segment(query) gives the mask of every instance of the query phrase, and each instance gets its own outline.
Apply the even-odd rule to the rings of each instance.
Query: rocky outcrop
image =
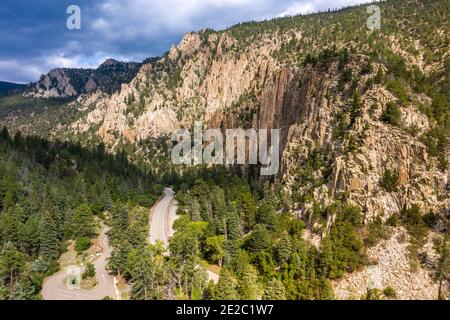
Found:
[[[48,74],[42,75],[37,83],[31,84],[25,94],[37,97],[48,98],[60,98],[75,97],[84,94],[94,93],[97,89],[105,93],[110,94],[118,90],[122,83],[126,83],[131,81],[137,73],[141,64],[130,62],[120,62],[112,59],[108,59],[96,69],[81,69],[59,68],[51,70]]]
[[[361,270],[348,275],[333,284],[335,294],[337,299],[360,299],[366,295],[368,289],[377,289],[381,291],[389,287],[393,288],[396,295],[396,299],[407,300],[435,300],[438,298],[439,286],[432,278],[433,270],[424,266],[420,265],[413,267],[414,263],[411,259],[408,249],[408,236],[403,229],[392,230],[393,231],[390,239],[384,240],[375,247],[368,250],[368,255],[372,262],[369,266],[365,267]],[[425,254],[433,261],[435,260],[434,251],[431,244],[432,234],[430,240],[421,251]],[[445,287],[448,292],[448,284],[443,286]]]
[[[381,122],[380,118],[388,103],[396,101],[396,97],[381,84],[366,85],[374,79],[377,70],[383,70],[383,65],[375,66],[371,73],[362,73],[366,57],[353,54],[347,66],[360,81],[353,87],[348,84],[342,87],[341,80],[342,71],[337,58],[325,65],[283,66],[270,54],[281,48],[280,37],[264,37],[237,50],[238,42],[228,33],[209,33],[204,31],[188,34],[162,58],[147,61],[129,84],[125,83],[113,94],[95,100],[89,113],[68,128],[75,132],[82,132],[94,127],[98,136],[113,149],[121,139],[134,143],[142,140],[168,136],[179,127],[192,127],[193,120],[203,120],[208,127],[220,128],[249,127],[269,129],[281,128],[281,171],[277,179],[283,186],[288,196],[295,198],[295,193],[311,194],[313,198],[300,204],[293,201],[292,210],[306,214],[313,203],[330,204],[336,196],[348,192],[350,201],[361,208],[367,223],[377,216],[385,218],[416,202],[424,210],[441,211],[449,206],[447,186],[448,175],[440,170],[418,137],[429,128],[427,117],[419,112],[414,105],[406,105],[401,109],[403,128]],[[320,187],[307,182],[299,187],[298,172],[314,150],[319,150],[322,157],[327,159],[327,168],[321,168],[312,173],[316,180],[324,179]],[[384,190],[380,183],[386,170],[398,172],[399,186],[395,192]],[[361,109],[351,121],[352,93],[355,89],[361,92]],[[345,132],[336,136],[337,126],[345,126]],[[112,61],[98,69],[114,66]],[[322,177],[322,171],[329,171],[326,177]],[[301,38],[302,34],[294,34],[295,39]],[[426,103],[427,99],[421,95],[420,100]]]

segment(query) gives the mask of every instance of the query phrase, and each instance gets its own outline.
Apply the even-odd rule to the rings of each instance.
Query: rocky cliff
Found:
[[[28,95],[36,97],[49,98],[60,98],[75,97],[84,94],[92,93],[99,90],[105,93],[110,94],[119,89],[122,83],[126,83],[131,81],[139,70],[140,64],[132,62],[120,62],[112,59],[108,59],[96,69],[84,69],[62,68],[53,69],[47,75],[42,75],[38,81],[30,85],[26,93]]]
[[[393,36],[389,31],[377,33],[365,29],[365,23],[354,30],[355,37],[348,35],[346,30],[336,31],[337,26],[360,21],[357,8],[341,16],[325,15],[320,18],[324,35],[329,28],[334,31],[336,39],[351,37],[347,42],[336,40],[332,43],[323,44],[304,29],[306,21],[298,21],[288,28],[283,25],[245,36],[240,35],[246,30],[232,28],[223,32],[204,31],[189,33],[162,58],[143,65],[134,79],[109,97],[91,98],[92,110],[67,128],[77,134],[95,128],[97,136],[113,149],[121,140],[131,143],[169,135],[178,127],[191,127],[193,119],[202,119],[210,127],[228,128],[235,127],[280,128],[282,145],[282,170],[278,178],[288,196],[294,199],[292,209],[304,216],[314,202],[326,206],[338,195],[349,194],[349,199],[361,208],[368,222],[378,215],[385,219],[412,203],[418,203],[424,211],[430,210],[441,212],[448,209],[448,173],[429,152],[422,136],[435,125],[435,119],[429,117],[423,112],[423,105],[432,105],[432,97],[414,88],[415,83],[397,79],[396,68],[408,75],[434,78],[442,72],[444,65],[437,62],[425,63],[423,59],[403,59],[408,55],[405,49],[398,55],[399,49],[392,42]],[[428,35],[422,34],[410,44],[421,49],[420,58],[430,51],[446,56],[448,52],[425,46]],[[386,171],[396,173],[396,190],[386,190],[381,184]],[[417,14],[417,23],[425,23],[429,13],[437,9],[429,1]],[[319,156],[323,163],[304,176],[304,165],[313,156]],[[397,107],[400,119],[394,124],[383,118],[394,103]],[[383,8],[386,12],[394,15],[395,5],[387,3]],[[378,47],[388,51],[382,57],[372,58]],[[432,40],[443,44],[446,38],[444,33]],[[402,40],[413,38],[406,29]],[[392,33],[399,39],[398,31],[393,29]],[[343,46],[351,42],[350,51]],[[448,160],[448,152],[442,157]]]

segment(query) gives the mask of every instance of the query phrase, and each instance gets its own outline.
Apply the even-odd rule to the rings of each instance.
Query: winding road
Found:
[[[174,220],[175,222],[177,208],[176,201],[174,201],[174,191],[170,188],[164,188],[164,197],[151,209],[150,216],[150,224],[149,239],[150,243],[155,244],[158,240],[162,242],[167,249],[167,245],[168,247],[170,237],[174,234],[173,225]],[[204,270],[207,272],[209,280],[211,280],[215,283],[217,283],[219,279],[218,275],[208,270]]]
[[[173,235],[173,223],[176,218],[176,205],[174,199],[174,191],[170,188],[164,188],[164,197],[151,209],[150,216],[149,242],[154,245],[159,239],[167,248],[170,237]]]
[[[41,293],[44,300],[100,300],[107,296],[117,299],[114,283],[114,277],[106,270],[107,260],[111,253],[111,248],[109,247],[107,234],[108,228],[104,225],[98,238],[98,242],[103,249],[99,256],[93,262],[96,270],[97,284],[95,288],[91,289],[83,289],[69,284],[69,277],[80,276],[84,271],[85,267],[73,266],[69,266],[49,277],[45,279]],[[169,241],[174,232],[173,228],[173,224],[176,218],[177,205],[174,199],[175,192],[170,188],[165,188],[163,198],[151,209],[150,214],[149,243],[155,244],[157,241],[161,241],[165,247],[168,247]],[[206,269],[209,279],[217,283],[220,276]]]
[[[106,234],[108,230],[104,225],[98,238],[98,243],[102,246],[103,250],[99,256],[93,262],[96,270],[97,284],[95,288],[91,289],[82,289],[75,287],[71,287],[68,283],[68,278],[72,275],[78,275],[84,272],[85,267],[69,266],[49,277],[45,279],[41,293],[45,301],[46,300],[100,300],[107,296],[117,300],[117,297],[114,285],[114,278],[106,269],[107,259],[111,253],[111,249],[108,243],[108,238]]]

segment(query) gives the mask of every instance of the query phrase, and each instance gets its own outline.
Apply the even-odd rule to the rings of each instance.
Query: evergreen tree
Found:
[[[31,216],[26,222],[25,224],[20,225],[19,230],[19,239],[20,246],[25,253],[31,256],[35,256],[39,252],[40,238],[40,234],[39,223],[35,216]]]
[[[446,278],[447,280],[450,276],[450,243],[447,237],[442,238],[444,239],[439,239],[435,240],[434,247],[435,250],[438,255],[438,259],[437,266],[434,276],[435,280],[439,282],[438,297],[439,299],[444,300],[447,298],[444,293],[443,287]]]
[[[243,192],[241,196],[240,203],[243,216],[245,230],[249,230],[254,227],[255,223],[255,218],[256,206],[255,201],[251,193],[249,192]]]
[[[195,198],[190,198],[191,200],[190,216],[192,221],[201,221],[202,219],[201,214],[201,210],[200,205],[196,198],[194,197]]]
[[[14,195],[13,189],[12,191],[11,189],[7,191],[2,203],[2,205],[4,210],[7,210],[15,204]]]
[[[264,199],[258,209],[257,222],[260,224],[264,224],[269,230],[273,230],[275,227],[276,216],[275,209],[270,199]]]
[[[214,298],[217,300],[235,300],[239,299],[239,295],[237,289],[237,281],[232,274],[228,269],[224,267],[221,271],[219,280],[217,284]]]
[[[127,263],[128,256],[131,252],[132,248],[128,240],[124,236],[119,240],[114,242],[114,248],[109,259],[108,267],[111,271],[116,272],[120,276],[125,270]]]
[[[281,238],[278,243],[277,246],[277,252],[278,260],[280,264],[281,265],[287,262],[288,262],[292,252],[292,243],[291,238],[288,233],[287,231],[284,231]]]
[[[18,243],[18,230],[20,226],[18,220],[15,216],[13,208],[10,209],[4,212],[0,215],[0,236],[1,242],[5,243],[10,242],[16,244]]]
[[[57,230],[54,217],[52,215],[48,210],[44,210],[41,214],[40,225],[40,242],[39,246],[40,252],[40,256],[45,260],[50,261],[54,260],[58,256],[59,250],[59,242]]]
[[[257,253],[269,247],[271,243],[270,235],[266,227],[262,224],[257,224],[248,239],[246,244],[250,251],[256,253]]]
[[[74,224],[73,228],[74,232],[74,237],[78,237],[91,236],[94,230],[94,220],[93,213],[90,207],[86,204],[82,204],[75,209],[74,216]]]
[[[17,281],[14,287],[13,292],[12,298],[15,300],[38,300],[40,299],[40,295],[38,294],[39,290],[33,282],[29,277],[23,277],[18,281]]]
[[[232,203],[228,212],[227,227],[227,238],[230,240],[237,240],[241,238],[241,233],[239,219],[235,203]]]
[[[286,291],[281,281],[275,278],[273,278],[273,279],[269,281],[264,291],[264,299],[267,300],[286,300]]]
[[[144,251],[145,253],[138,256],[138,259],[136,267],[136,273],[131,282],[132,286],[131,296],[133,300],[150,300],[155,298],[155,294],[154,290],[155,284],[155,280],[153,270],[152,272],[153,267],[151,263],[151,257]]]
[[[240,298],[246,300],[260,300],[263,295],[263,289],[258,279],[258,274],[255,268],[249,264],[245,267],[242,278],[240,280],[239,284],[239,288]]]
[[[3,246],[2,250],[0,253],[0,279],[5,279],[6,282],[9,289],[8,292],[8,295],[11,300],[13,296],[14,287],[19,277],[25,269],[26,265],[25,266],[26,259],[25,255],[17,250],[13,245],[13,244],[9,242]]]
[[[212,207],[216,223],[219,233],[226,235],[227,231],[226,221],[227,217],[227,208],[224,191],[222,188],[216,186],[212,192]]]

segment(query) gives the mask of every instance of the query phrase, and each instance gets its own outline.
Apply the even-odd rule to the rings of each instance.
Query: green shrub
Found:
[[[399,175],[397,171],[389,170],[391,169],[386,169],[381,182],[381,186],[386,190],[390,192],[396,191],[399,183]]]
[[[395,299],[396,297],[396,293],[395,289],[389,286],[390,287],[386,287],[383,291],[384,296],[389,299]]]
[[[448,138],[448,134],[446,129],[438,126],[436,126],[424,134],[421,139],[425,145],[426,145],[431,156],[437,157],[440,165],[441,169],[445,170],[448,165],[448,161],[446,155],[446,151],[448,147],[449,140]]]
[[[387,87],[389,91],[390,91],[403,103],[407,101],[408,101],[408,96],[406,90],[401,82],[397,80],[393,80],[389,82],[388,81]]]
[[[91,278],[95,277],[96,273],[95,266],[91,263],[87,263],[86,268],[82,276],[84,280],[85,279],[87,278]]]
[[[393,214],[388,218],[386,222],[388,224],[386,225],[393,226],[398,226],[399,222],[399,219],[398,214],[395,213]]]
[[[420,209],[418,205],[414,204],[408,209],[403,210],[402,215],[402,221],[404,226],[412,237],[416,240],[420,242],[428,233],[428,229],[423,217]]]
[[[367,291],[366,295],[362,297],[362,300],[382,300],[382,294],[381,290],[377,289],[378,288],[374,288],[372,289],[367,289]]]
[[[430,228],[434,228],[435,227],[438,220],[438,216],[435,213],[431,212],[423,216],[423,220],[426,225]]]
[[[381,116],[381,120],[384,122],[389,123],[393,125],[398,126],[401,124],[401,113],[400,109],[397,104],[390,102],[386,105],[386,109]]]
[[[80,237],[76,239],[75,248],[75,250],[79,253],[80,253],[90,248],[91,244],[90,238],[88,237]]]
[[[368,232],[367,236],[364,240],[365,243],[367,247],[371,247],[375,245],[382,239],[386,237],[386,231],[384,227],[383,223],[380,217],[376,217],[378,218],[372,222],[367,226]]]

